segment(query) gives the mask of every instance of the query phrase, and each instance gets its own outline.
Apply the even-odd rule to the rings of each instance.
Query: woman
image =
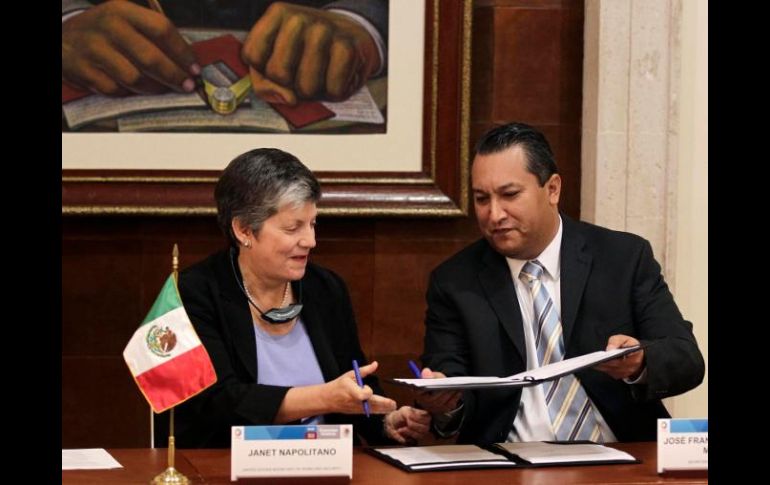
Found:
[[[354,423],[354,430],[370,444],[392,441],[403,443],[421,438],[429,430],[430,414],[407,406],[397,409],[394,401],[382,396],[374,374],[378,362],[365,365],[347,289],[340,276],[307,261],[315,243],[316,202],[320,199],[320,186],[310,171],[295,156],[276,149],[256,149],[236,157],[225,169],[215,188],[219,224],[232,246],[181,272],[179,287],[184,306],[212,360],[218,377],[216,384],[177,408],[176,429],[177,444],[182,447],[230,447],[230,426],[299,423]],[[358,386],[351,366],[354,359],[361,363],[360,371],[366,386]],[[372,413],[380,416],[363,417],[363,401],[367,399]]]

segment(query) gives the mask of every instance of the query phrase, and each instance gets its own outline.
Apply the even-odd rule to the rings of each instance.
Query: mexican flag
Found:
[[[145,319],[136,331],[123,352],[124,358],[138,386],[154,411],[160,413],[171,408],[197,394],[216,382],[216,375],[208,354],[198,337],[183,307],[173,275],[166,280],[161,291]]]

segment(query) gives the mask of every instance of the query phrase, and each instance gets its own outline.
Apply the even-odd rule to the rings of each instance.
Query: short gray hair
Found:
[[[277,213],[280,208],[287,204],[297,207],[307,203],[317,203],[321,197],[320,184],[310,170],[293,155],[275,148],[260,148],[243,153],[231,161],[220,176],[215,188],[215,197],[217,205],[217,218],[221,229],[235,248],[239,243],[232,229],[232,221],[236,219],[249,228],[256,234],[260,231],[265,220]]]

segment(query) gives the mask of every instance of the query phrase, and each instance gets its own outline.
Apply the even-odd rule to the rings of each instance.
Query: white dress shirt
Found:
[[[507,441],[520,442],[557,440],[552,428],[547,404],[545,398],[543,384],[523,388],[521,398],[512,428],[507,437]],[[527,356],[527,370],[539,367],[532,323],[534,316],[533,301],[529,288],[520,280],[519,275],[527,260],[506,258],[510,269],[521,311]],[[562,236],[562,221],[559,217],[559,228],[553,240],[536,259],[542,264],[545,270],[541,282],[546,288],[558,313],[561,317],[560,282],[560,255]],[[595,415],[605,442],[618,441],[597,408],[593,406]]]

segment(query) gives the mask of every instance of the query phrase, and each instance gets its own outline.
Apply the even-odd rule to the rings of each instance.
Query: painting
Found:
[[[330,0],[239,1],[228,4],[173,1],[138,3],[96,2],[84,10],[79,2],[62,1],[62,126],[64,132],[219,132],[352,134],[385,132],[387,99],[389,0],[334,1]]]
[[[363,82],[370,94],[380,91],[377,109],[384,121],[379,129],[375,123],[340,120],[335,127],[331,117],[288,132],[255,132],[247,130],[159,130],[151,128],[131,132],[71,130],[62,111],[62,212],[68,216],[119,214],[132,215],[214,215],[213,187],[218,175],[227,162],[244,151],[261,146],[279,147],[296,155],[318,175],[324,194],[319,206],[320,215],[345,216],[401,215],[408,216],[458,216],[467,214],[467,191],[470,71],[471,0],[390,0],[387,48],[387,75]]]

